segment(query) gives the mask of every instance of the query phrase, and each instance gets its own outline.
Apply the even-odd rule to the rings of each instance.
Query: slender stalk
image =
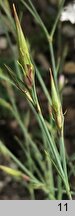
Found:
[[[60,200],[62,199],[62,192],[63,194],[62,187],[62,180],[60,176],[58,176],[57,181],[58,179],[57,183],[58,187],[58,190],[57,199]],[[61,159],[62,157],[62,150],[61,143],[61,139],[59,137],[59,148]]]
[[[68,179],[67,172],[66,159],[65,149],[64,144],[64,139],[63,135],[64,137],[63,132],[63,128],[60,136],[60,140],[61,150],[61,159],[63,166],[63,168],[65,173],[66,179]]]
[[[68,179],[67,169],[66,158],[65,148],[64,143],[64,139],[63,128],[60,136],[60,140],[61,150],[60,149],[61,153],[61,159],[64,171],[67,183],[68,187],[69,188],[69,184]],[[68,195],[70,199],[72,199],[70,191],[70,188],[69,190],[68,188]]]
[[[46,97],[47,98],[50,105],[51,107],[52,105],[52,101],[49,93],[46,86],[40,73],[40,72],[36,66],[36,75],[40,83],[44,93]]]
[[[58,90],[57,79],[57,72],[55,64],[55,60],[54,55],[53,46],[51,41],[49,41],[49,45],[51,57],[52,67],[53,74],[56,87]]]
[[[50,195],[49,196],[51,200],[54,199],[55,199],[55,195],[54,186],[54,180],[53,175],[52,162],[50,161],[49,160],[47,156],[44,157],[46,157],[47,165],[47,170],[44,175],[45,175],[45,179],[47,183],[48,186],[49,184]],[[45,135],[43,132],[43,140],[45,151],[47,148],[47,140]]]
[[[60,16],[62,11],[63,6],[65,2],[65,0],[62,0],[60,4],[59,5],[59,9],[57,15],[56,19],[55,17],[55,22],[53,26],[52,30],[50,34],[51,37],[53,38],[57,25],[59,21]]]

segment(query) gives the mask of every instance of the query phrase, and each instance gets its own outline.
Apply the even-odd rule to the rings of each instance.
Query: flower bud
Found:
[[[63,118],[62,108],[58,93],[57,92],[53,78],[51,70],[50,69],[51,83],[51,90],[52,102],[52,106],[54,118],[58,129],[61,131],[63,126],[63,122],[64,116]]]
[[[6,166],[0,165],[0,169],[10,175],[16,178],[17,179],[23,179],[27,181],[29,181],[29,177],[28,176],[24,174],[20,171],[10,168]]]
[[[22,69],[24,77],[24,81],[28,88],[32,88],[34,77],[34,70],[31,60],[30,56],[29,51],[26,40],[23,33],[19,20],[14,4],[13,5],[14,13],[15,17],[16,27],[17,35],[17,39],[19,54],[19,63]]]

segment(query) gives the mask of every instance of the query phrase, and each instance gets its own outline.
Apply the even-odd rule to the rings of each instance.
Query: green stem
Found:
[[[53,26],[52,30],[50,34],[52,38],[53,38],[57,25],[61,14],[62,10],[65,0],[62,0],[60,5],[59,6],[59,10],[57,14],[57,17],[55,18],[55,22]]]
[[[61,159],[63,166],[64,171],[65,173],[66,179],[68,179],[67,172],[66,158],[65,150],[64,141],[63,128],[60,136],[60,143],[61,151],[60,149],[61,153]]]
[[[61,159],[63,167],[63,169],[64,171],[67,184],[67,189],[66,187],[67,193],[69,198],[72,199],[69,186],[68,177],[67,168],[66,159],[66,155],[64,143],[64,139],[63,128],[60,136],[60,143],[61,147],[60,145],[61,151],[60,149],[61,153]]]
[[[46,97],[47,98],[50,105],[51,107],[52,105],[52,101],[49,93],[46,86],[40,73],[40,72],[36,66],[36,74],[38,79],[40,83],[44,93]]]
[[[51,57],[52,67],[53,74],[56,87],[57,89],[57,73],[55,64],[55,60],[54,55],[53,46],[51,41],[49,41],[49,45]]]

